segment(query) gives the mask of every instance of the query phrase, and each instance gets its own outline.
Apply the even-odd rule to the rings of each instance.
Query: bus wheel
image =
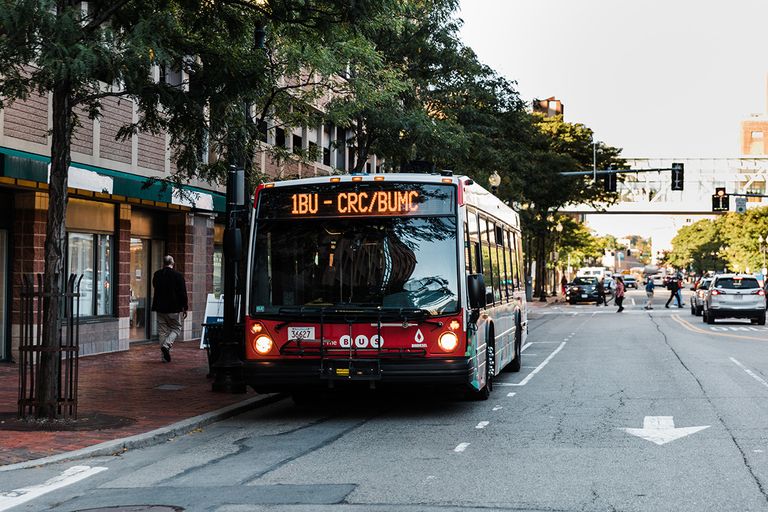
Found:
[[[479,390],[471,392],[471,396],[474,400],[483,401],[489,398],[492,390],[495,360],[494,355],[494,347],[492,343],[488,343],[486,349],[485,380],[485,385]]]

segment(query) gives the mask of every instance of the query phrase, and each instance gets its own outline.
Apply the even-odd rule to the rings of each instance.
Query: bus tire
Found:
[[[493,340],[494,338],[494,332],[492,327],[489,331],[488,341],[486,345],[485,383],[485,384],[480,390],[472,391],[472,399],[479,401],[484,401],[489,398],[493,388],[493,379],[495,364],[495,349]]]

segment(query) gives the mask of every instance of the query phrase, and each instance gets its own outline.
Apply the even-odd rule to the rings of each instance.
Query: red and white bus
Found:
[[[289,391],[298,396],[314,387],[334,387],[342,382],[393,383],[431,383],[466,386],[478,399],[488,398],[494,377],[506,367],[519,372],[527,328],[519,217],[511,208],[467,177],[421,174],[382,174],[317,177],[260,185],[255,193],[248,262],[244,359],[244,376],[248,385],[260,392]]]

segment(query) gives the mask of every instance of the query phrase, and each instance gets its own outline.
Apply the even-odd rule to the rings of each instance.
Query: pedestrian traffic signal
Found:
[[[715,189],[715,194],[712,195],[712,212],[725,212],[729,211],[729,195],[725,191],[725,187],[719,187]]]
[[[684,190],[684,163],[672,163],[672,175],[671,190],[676,191],[680,191]]]
[[[603,183],[605,192],[617,192],[617,174],[613,172],[609,172],[609,173],[604,175],[604,179]],[[607,168],[610,171],[614,170],[612,165]]]

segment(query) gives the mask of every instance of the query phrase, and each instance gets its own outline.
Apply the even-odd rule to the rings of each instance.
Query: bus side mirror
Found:
[[[470,309],[479,309],[486,306],[486,289],[483,274],[471,274],[467,276],[467,285],[469,304]]]

